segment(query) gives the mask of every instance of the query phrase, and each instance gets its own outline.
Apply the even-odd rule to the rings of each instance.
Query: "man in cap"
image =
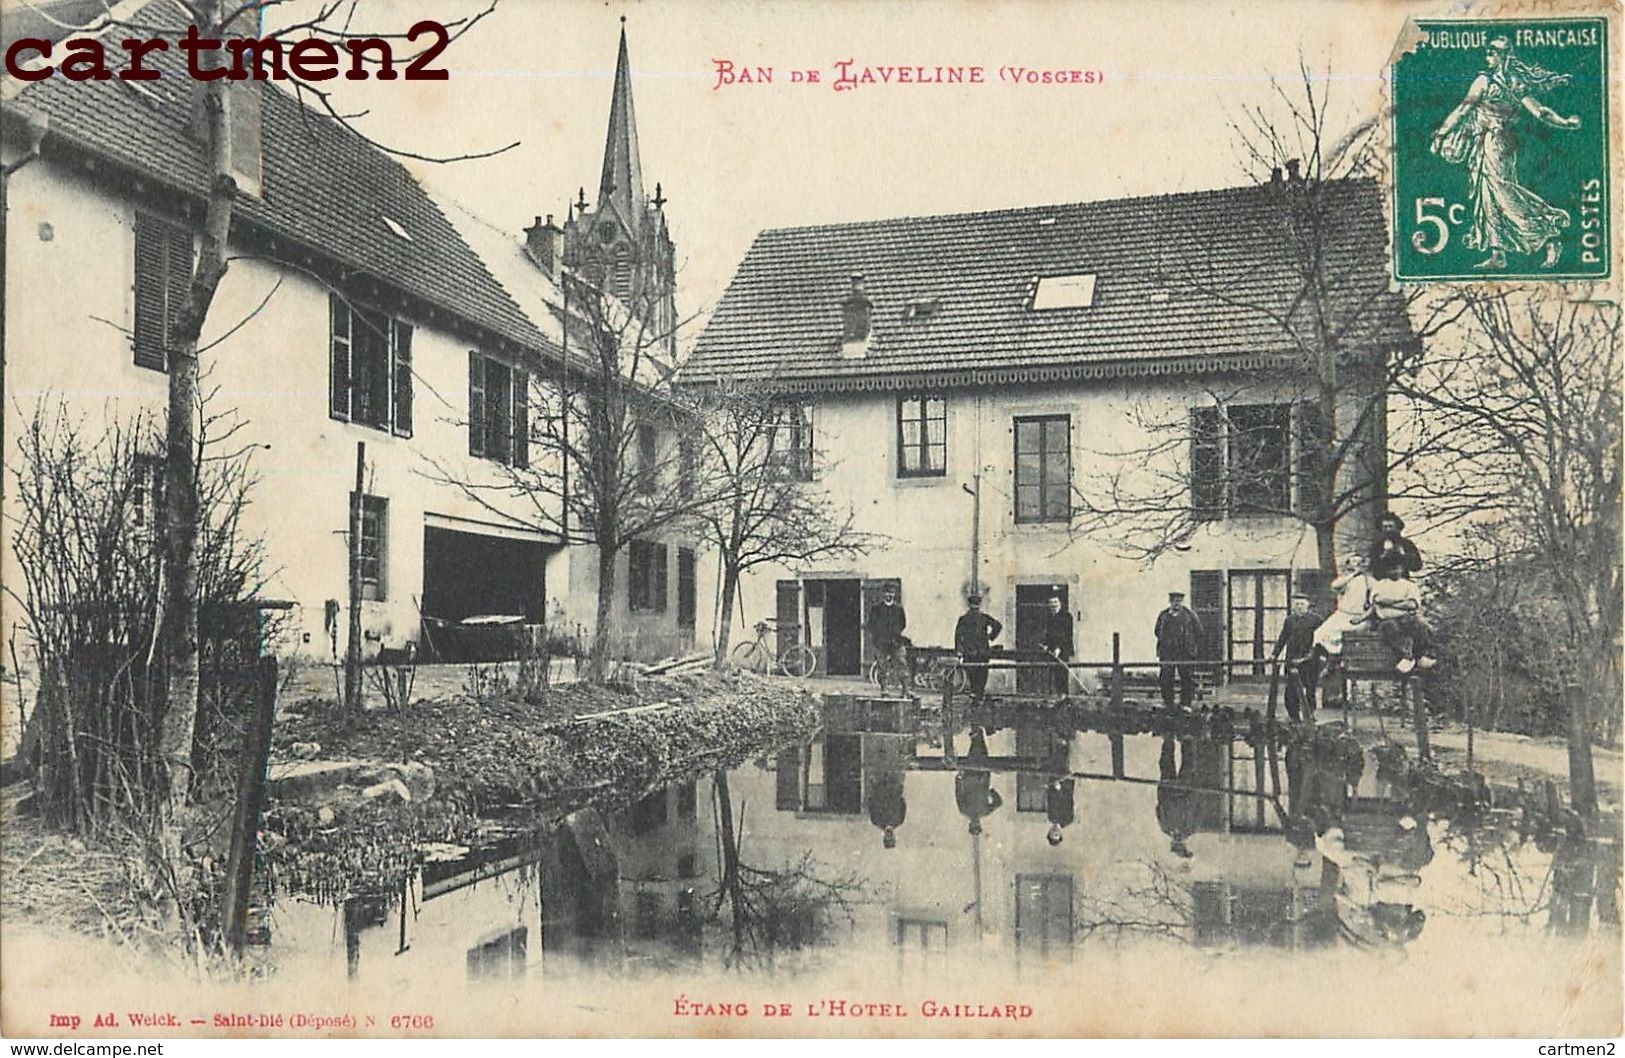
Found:
[[[1294,595],[1291,600],[1291,612],[1286,616],[1271,657],[1285,656],[1286,710],[1292,721],[1313,719],[1316,688],[1320,665],[1314,638],[1321,619],[1311,611],[1308,596]]]
[[[1196,614],[1184,605],[1185,592],[1175,590],[1169,592],[1169,606],[1159,613],[1154,630],[1159,668],[1159,685],[1164,706],[1173,709],[1175,679],[1179,681],[1180,707],[1189,709],[1195,697],[1193,662],[1200,654],[1201,626]]]
[[[1064,610],[1061,592],[1057,589],[1050,594],[1041,642],[1042,648],[1059,663],[1052,670],[1052,693],[1062,696],[1068,695],[1070,670],[1066,666],[1073,653],[1073,616]]]
[[[967,596],[967,611],[957,621],[954,638],[954,647],[965,665],[970,693],[978,698],[985,694],[988,673],[987,662],[991,652],[991,642],[1002,633],[1002,624],[990,615],[981,611],[982,596],[974,593]]]

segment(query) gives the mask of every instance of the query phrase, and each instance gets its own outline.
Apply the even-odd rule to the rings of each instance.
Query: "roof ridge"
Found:
[[[1147,204],[1225,195],[1269,191],[1268,183],[1249,183],[1215,188],[1156,193],[992,209],[904,215],[881,218],[766,228],[759,230],[758,236],[840,230],[877,226],[944,220],[963,220],[992,217],[1009,217],[1058,210],[1132,204]],[[1322,185],[1345,185],[1376,184],[1376,178],[1362,175],[1352,175],[1321,180]]]

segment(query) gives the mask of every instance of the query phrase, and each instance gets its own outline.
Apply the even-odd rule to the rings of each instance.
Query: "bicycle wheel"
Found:
[[[765,672],[767,668],[767,652],[759,641],[750,641],[737,645],[731,653],[731,661],[734,667],[756,672]]]
[[[895,687],[900,694],[907,694],[908,674],[906,664],[895,657],[882,657],[874,663],[874,681],[884,695],[887,687]]]
[[[816,656],[810,648],[800,645],[794,645],[785,650],[778,659],[780,669],[787,675],[798,678],[805,677],[811,673],[816,666]]]
[[[956,658],[942,658],[933,662],[929,676],[931,688],[938,691],[946,690],[950,684],[956,693],[968,689],[968,676]]]

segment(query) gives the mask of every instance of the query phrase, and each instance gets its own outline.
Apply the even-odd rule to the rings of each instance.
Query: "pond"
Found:
[[[945,1003],[958,1019],[1032,1018],[1084,1032],[1092,1002],[1114,994],[1141,1009],[1183,993],[1168,1009],[1208,1019],[1189,1031],[1356,1028],[1363,987],[1459,988],[1485,1001],[1518,987],[1542,1010],[1573,1015],[1573,984],[1599,972],[1604,1016],[1617,1016],[1618,848],[1568,834],[1532,802],[1506,807],[1471,806],[1476,791],[1343,736],[1333,725],[1270,743],[1218,721],[1105,724],[1062,712],[1017,711],[953,714],[846,703],[826,706],[823,727],[809,742],[782,746],[745,765],[651,792],[617,812],[578,811],[539,840],[520,834],[478,850],[440,849],[398,899],[349,901],[339,913],[289,902],[271,914],[269,959],[277,972],[412,992],[432,981],[489,996],[639,995],[673,1018],[711,985],[785,989],[807,1033],[818,1002],[869,1003],[871,1015],[893,1001],[917,1018]],[[1428,1023],[1438,997],[1413,988],[1383,1001]],[[1085,990],[1062,1002],[1053,989],[1070,981]],[[1121,1005],[1103,1026],[1126,1029]],[[962,1020],[941,1031],[984,1031]],[[1514,1016],[1497,998],[1489,1012]]]

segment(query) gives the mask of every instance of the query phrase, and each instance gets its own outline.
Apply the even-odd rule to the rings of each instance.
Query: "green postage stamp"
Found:
[[[1611,261],[1607,22],[1601,18],[1418,21],[1419,40],[1396,59],[1392,71],[1392,108],[1395,271],[1400,280],[1577,279],[1608,277]]]

